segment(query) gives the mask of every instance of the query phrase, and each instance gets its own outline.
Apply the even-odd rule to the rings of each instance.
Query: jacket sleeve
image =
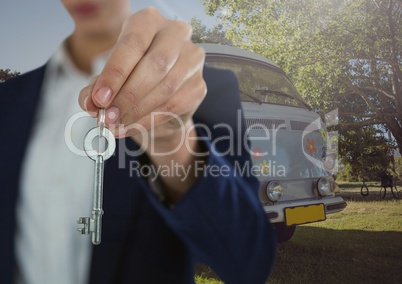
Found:
[[[154,206],[166,222],[179,237],[192,253],[196,260],[208,264],[221,278],[226,283],[265,283],[273,265],[276,252],[276,240],[272,227],[267,218],[258,198],[259,181],[252,175],[252,162],[244,144],[245,128],[239,97],[237,82],[233,73],[207,68],[204,75],[208,88],[208,93],[206,98],[195,116],[195,122],[204,126],[198,132],[200,136],[207,137],[205,143],[209,155],[198,180],[171,210],[162,204],[150,190],[146,192]],[[233,132],[228,131],[227,126],[231,127]],[[205,127],[210,133],[206,136]]]

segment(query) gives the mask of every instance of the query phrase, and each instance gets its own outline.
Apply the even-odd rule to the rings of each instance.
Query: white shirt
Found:
[[[71,140],[75,147],[82,151],[84,135],[96,124],[96,120],[88,116],[81,118],[74,123],[70,133],[65,136],[65,129],[67,121],[75,114],[82,112],[78,104],[79,91],[87,85],[92,75],[88,76],[78,71],[73,65],[66,52],[63,43],[55,54],[50,59],[42,88],[41,99],[35,120],[31,139],[28,146],[22,170],[22,176],[19,199],[17,205],[17,225],[15,249],[18,268],[16,283],[44,284],[48,283],[69,284],[79,284],[88,282],[92,246],[90,236],[80,235],[76,228],[83,226],[77,223],[78,217],[91,217],[93,186],[93,179],[94,163],[85,154],[80,156],[73,153],[66,144],[66,138]],[[101,57],[94,67],[94,74],[98,74],[103,67],[106,59]]]

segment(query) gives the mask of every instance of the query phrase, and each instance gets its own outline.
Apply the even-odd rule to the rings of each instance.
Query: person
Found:
[[[0,238],[0,283],[193,283],[195,263],[206,263],[227,283],[264,283],[272,268],[276,249],[274,233],[258,200],[259,182],[251,175],[237,175],[235,169],[250,162],[250,156],[246,149],[245,133],[237,117],[240,105],[236,79],[231,72],[204,67],[204,51],[191,42],[191,28],[185,23],[164,18],[155,8],[147,8],[131,15],[130,0],[61,0],[74,22],[75,29],[45,65],[0,85],[0,101],[3,109],[0,113],[1,156],[0,171],[0,212],[2,216]],[[86,132],[97,124],[94,118],[102,107],[106,109],[106,125],[118,139],[116,153],[105,163],[102,240],[100,245],[92,246],[89,238],[78,234],[76,220],[81,216],[89,216],[92,205],[94,163],[85,156],[77,154]],[[222,124],[232,125],[240,139],[223,139]],[[93,117],[79,115],[79,119],[70,120],[81,112],[80,107]],[[228,153],[230,146],[242,150]],[[225,169],[218,175],[210,169]]]

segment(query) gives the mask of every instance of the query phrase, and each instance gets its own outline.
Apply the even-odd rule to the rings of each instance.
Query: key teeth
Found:
[[[91,231],[91,221],[89,217],[80,217],[77,222],[78,224],[82,224],[84,225],[83,228],[77,228],[77,231],[82,234],[85,235],[90,233]]]

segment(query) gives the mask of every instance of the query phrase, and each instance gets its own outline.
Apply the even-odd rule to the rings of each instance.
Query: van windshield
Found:
[[[210,57],[207,53],[206,60],[206,65],[217,68],[232,70],[238,78],[241,98],[242,102],[252,102],[261,104],[263,103],[283,105],[309,109],[309,107],[304,101],[297,90],[285,74],[278,68],[263,62],[259,62],[251,59],[214,55]]]

